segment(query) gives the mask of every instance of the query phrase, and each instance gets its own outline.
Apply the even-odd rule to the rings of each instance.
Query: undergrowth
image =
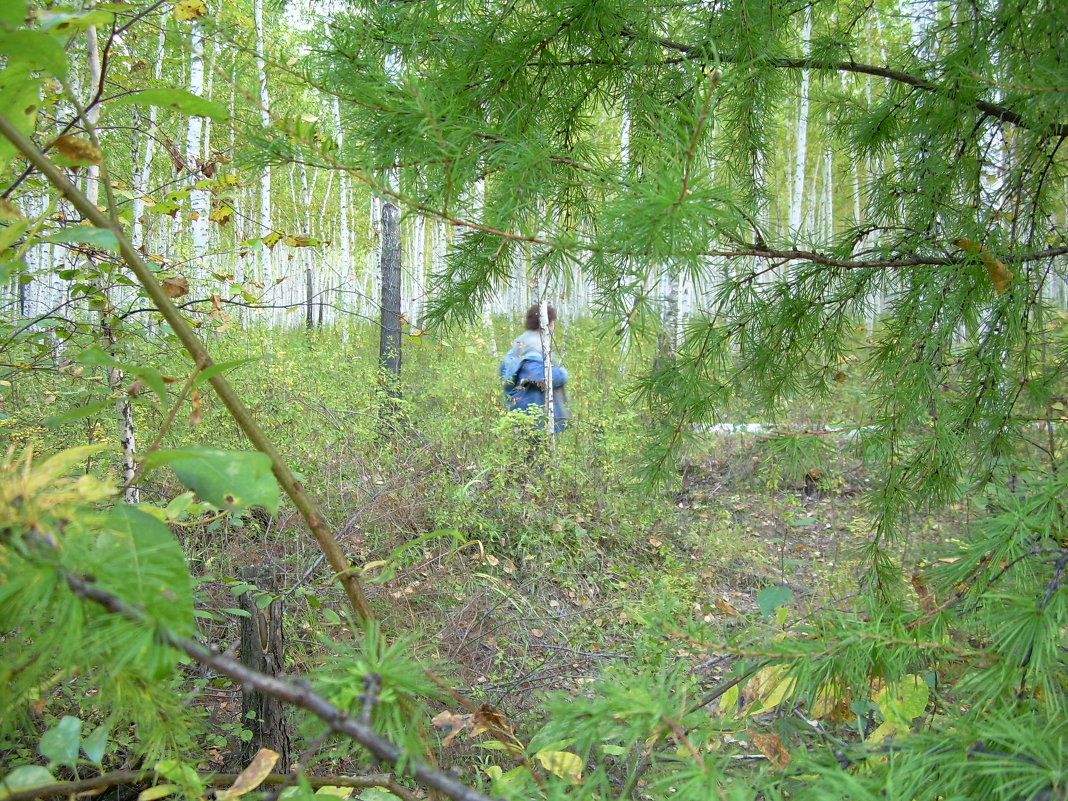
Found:
[[[1034,735],[1063,737],[1054,709],[1063,689],[1044,685],[1060,660],[1063,565],[1026,559],[1044,544],[1052,554],[1063,535],[1063,488],[1055,480],[1013,493],[959,499],[913,519],[909,535],[879,552],[899,570],[894,607],[867,607],[864,582],[872,551],[871,489],[880,480],[864,432],[865,393],[858,377],[834,387],[823,403],[763,412],[756,425],[692,432],[676,481],[652,497],[635,492],[635,458],[651,420],[620,391],[620,371],[635,367],[583,322],[561,333],[575,416],[551,452],[501,408],[491,341],[507,341],[506,330],[407,340],[402,396],[386,414],[369,331],[248,332],[210,342],[218,362],[251,359],[230,370],[235,386],[321,503],[381,622],[355,639],[343,599],[292,509],[220,512],[193,498],[170,474],[155,470],[143,483],[144,499],[164,508],[193,574],[201,637],[222,644],[236,637],[241,566],[268,562],[282,573],[290,672],[316,677],[316,686],[342,708],[358,713],[362,676],[373,670],[388,681],[375,723],[415,752],[428,753],[491,792],[522,798],[551,775],[563,783],[540,786],[545,797],[573,793],[580,772],[584,797],[686,793],[698,797],[794,794],[820,775],[823,791],[868,798],[880,782],[901,781],[910,797],[927,797],[903,755],[923,753],[954,771],[951,756],[961,749],[985,768],[967,779],[985,788],[996,754],[1018,752],[1030,734],[1011,731],[1001,699],[1012,693],[1033,710]],[[222,770],[243,738],[238,686],[183,667],[173,681],[188,702],[183,752],[204,745],[195,762]],[[53,401],[7,405],[10,443],[48,453],[80,437],[113,447],[87,465],[102,478],[115,477],[114,443],[106,414],[41,424],[78,360],[59,370]],[[159,445],[246,449],[222,408],[207,393],[183,404]],[[80,694],[94,682],[89,675],[55,676],[56,693],[35,702],[36,727],[46,730],[61,714],[104,720],[107,708]],[[296,729],[306,766],[321,772],[347,772],[365,766],[362,758],[307,720]],[[1035,793],[1062,780],[1051,755],[1029,747],[1016,784]],[[110,766],[166,752],[160,741],[116,736]],[[137,420],[143,433],[164,428],[167,409],[138,395]],[[10,765],[33,759],[32,743],[10,731],[0,747]],[[177,356],[163,347],[147,358],[162,374],[181,374]],[[754,424],[753,409],[723,409],[725,423]],[[1049,588],[1046,599],[1013,595],[1030,581]],[[963,606],[975,620],[957,621],[948,611]],[[1019,633],[1000,642],[993,633],[1006,628]],[[979,614],[994,599],[997,611]]]

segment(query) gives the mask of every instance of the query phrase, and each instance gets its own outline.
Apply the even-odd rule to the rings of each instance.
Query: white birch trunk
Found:
[[[155,151],[155,137],[151,135],[157,119],[157,106],[149,106],[147,113],[142,114],[140,118],[146,120],[145,130],[141,138],[143,150],[140,155],[140,160],[134,178],[134,196],[132,204],[131,241],[135,248],[142,248],[146,246],[145,224],[142,219],[145,214],[145,196],[149,191],[149,183],[151,176],[151,166]],[[165,46],[165,28],[161,28],[157,55],[153,73],[155,82],[158,84],[162,71]]]
[[[209,226],[210,200],[208,190],[193,188],[190,193],[191,221],[191,229],[194,264],[196,259],[205,257],[209,249]],[[201,179],[200,169],[203,162],[203,144],[204,122],[202,117],[191,116],[188,121],[185,158],[190,177],[190,181],[193,185]],[[201,23],[193,23],[191,34],[189,92],[202,97],[205,91],[204,40]]]
[[[254,0],[254,14],[256,58],[255,59],[258,83],[261,125],[266,129],[270,126],[271,120],[269,111],[270,105],[265,65],[264,44],[263,0]],[[259,183],[259,237],[265,237],[271,233],[271,168],[268,164],[261,175]],[[257,272],[259,280],[269,285],[273,282],[274,276],[271,263],[272,249],[262,246],[257,255]]]
[[[134,423],[131,399],[121,391],[124,381],[123,372],[118,367],[107,368],[107,377],[109,388],[113,394],[120,393],[115,405],[122,458],[122,476],[125,502],[132,504],[139,502],[139,489],[132,484],[136,471],[136,448]],[[88,102],[95,94],[102,76],[97,41],[96,26],[90,26],[86,32],[87,56],[89,71]],[[93,165],[87,169],[86,189],[88,198],[95,206],[99,202],[99,166]],[[109,348],[113,348],[117,343],[117,338],[105,311],[100,314],[101,331]],[[87,107],[85,115],[87,125],[94,129],[100,113],[99,103]],[[106,299],[108,294],[107,287],[102,287]]]
[[[346,308],[344,293],[349,286],[355,289],[354,275],[355,271],[352,261],[351,238],[351,177],[343,170],[339,175],[339,206],[338,210],[339,222],[339,243],[338,250],[340,262],[339,269],[338,309],[341,310]],[[338,152],[343,153],[344,134],[340,112],[340,103],[337,97],[333,97],[333,113],[337,133],[336,137]]]
[[[799,240],[803,221],[803,204],[806,154],[807,150],[807,131],[809,108],[809,93],[810,73],[809,69],[802,69],[801,90],[794,161],[794,168],[789,216],[789,235],[793,237],[795,242]],[[806,6],[802,36],[802,57],[806,59],[810,51],[811,23],[811,6]]]

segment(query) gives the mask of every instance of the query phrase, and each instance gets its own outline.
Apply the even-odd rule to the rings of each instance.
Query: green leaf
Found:
[[[41,72],[64,80],[67,76],[68,62],[66,54],[60,42],[52,36],[35,30],[22,29],[7,33],[0,33],[0,51],[7,55],[9,65],[19,63],[36,72]]]
[[[873,698],[887,722],[906,727],[917,717],[923,713],[929,699],[929,688],[923,677],[915,674],[905,675],[900,681],[886,684]]]
[[[70,226],[40,239],[44,242],[59,243],[81,243],[88,244],[117,253],[119,252],[119,242],[114,232],[109,229],[75,225],[77,226]]]
[[[110,24],[114,18],[114,13],[102,10],[95,10],[84,13],[70,13],[42,12],[38,14],[38,18],[46,29],[54,29],[68,34],[84,31],[93,26],[104,26]]]
[[[13,769],[0,783],[0,799],[16,792],[55,783],[56,779],[45,767],[34,765],[26,765]]]
[[[213,364],[201,371],[196,377],[194,381],[194,387],[198,387],[215,375],[222,372],[233,368],[257,360],[254,358],[244,358],[235,360]]]
[[[11,27],[16,27],[24,22],[27,14],[27,3],[23,0],[0,0],[0,22]]]
[[[272,513],[277,512],[280,500],[279,486],[271,470],[271,459],[261,452],[229,451],[207,447],[191,447],[182,449],[153,452],[146,460],[148,469],[168,464],[186,486],[196,491],[201,498],[218,507],[229,510],[245,509],[257,505],[262,506]]]
[[[40,740],[38,748],[39,752],[53,764],[74,765],[78,757],[81,737],[82,722],[79,718],[67,715],[61,718],[59,722],[43,734]]]
[[[89,761],[99,765],[102,761],[108,741],[109,728],[105,723],[99,726],[82,741],[81,746],[82,751]]]
[[[198,96],[182,89],[157,88],[144,90],[124,96],[113,101],[113,105],[148,105],[174,109],[191,116],[205,116],[219,122],[226,122],[229,118],[229,113],[223,105]]]
[[[76,407],[62,414],[48,417],[41,422],[48,427],[53,427],[74,421],[84,419],[94,415],[106,408],[112,405],[115,401],[108,399]]]
[[[161,402],[165,402],[167,397],[166,383],[163,378],[161,373],[154,368],[140,365],[122,364],[122,369],[138,378],[155,393]]]
[[[188,509],[193,502],[194,493],[190,491],[175,496],[168,504],[165,508],[166,516],[167,520],[175,520],[181,517]]]
[[[778,585],[774,585],[766,588],[759,593],[756,600],[761,612],[764,616],[770,617],[774,614],[777,607],[782,606],[789,603],[793,596],[793,591],[788,587]]]
[[[0,284],[4,283],[11,279],[13,274],[20,273],[29,268],[24,262],[18,261],[6,261],[0,263]]]
[[[33,77],[31,68],[24,64],[10,64],[0,72],[0,107],[18,131],[28,136],[32,133],[40,101],[40,92],[41,80]],[[17,148],[5,137],[0,137],[0,171],[4,170],[17,152]]]
[[[98,346],[94,345],[84,351],[76,356],[76,361],[87,366],[110,367],[121,367],[120,363]]]
[[[30,224],[30,220],[20,220],[14,222],[0,230],[0,251],[5,250],[18,240],[28,228]]]
[[[100,579],[101,584],[109,584],[109,590],[133,605],[144,609],[148,615],[179,634],[191,634],[193,630],[193,596],[191,582],[182,549],[169,528],[154,517],[137,508],[118,505],[109,511],[103,522],[107,530],[100,539],[105,555],[110,554],[111,568]]]

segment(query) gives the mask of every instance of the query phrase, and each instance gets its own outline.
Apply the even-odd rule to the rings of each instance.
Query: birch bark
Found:
[[[190,115],[187,130],[185,159],[191,182],[194,186],[190,192],[192,246],[194,261],[205,256],[209,248],[209,228],[210,198],[207,190],[196,188],[195,185],[200,178],[200,170],[203,165],[203,142],[204,126],[203,117]],[[205,90],[204,38],[202,26],[199,22],[194,22],[190,35],[190,63],[189,92],[202,97]]]
[[[126,393],[120,393],[124,380],[123,371],[115,366],[107,369],[107,378],[110,391],[119,397],[115,405],[122,458],[122,473],[125,501],[130,504],[139,503],[139,489],[132,484],[136,471],[136,448],[134,420],[131,400]],[[91,102],[102,79],[100,58],[98,48],[96,26],[90,26],[85,32],[90,82],[87,93],[90,99],[86,105],[85,120],[90,130],[95,128],[99,118],[100,106]],[[119,343],[109,317],[111,304],[106,286],[101,286],[105,301],[100,316],[101,331],[110,351]],[[93,206],[98,205],[100,184],[99,166],[92,165],[87,169],[86,194]]]
[[[800,237],[802,222],[807,144],[807,131],[809,108],[809,95],[810,73],[809,69],[802,69],[801,77],[800,102],[796,135],[793,178],[791,190],[791,202],[789,214],[789,234],[797,241]],[[810,50],[811,26],[811,6],[806,6],[802,36],[802,58],[807,60]]]
[[[269,110],[270,106],[264,52],[263,0],[254,0],[254,20],[256,43],[255,59],[259,92],[260,118],[261,124],[266,130],[271,123]],[[272,232],[271,221],[272,212],[271,203],[271,168],[269,163],[262,172],[259,183],[259,209],[258,220],[260,237],[267,237]],[[257,263],[258,280],[269,285],[273,282],[274,278],[271,262],[272,249],[262,245],[258,252]]]

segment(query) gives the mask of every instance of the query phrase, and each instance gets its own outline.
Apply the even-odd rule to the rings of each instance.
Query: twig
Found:
[[[123,494],[140,480],[146,469],[148,456],[158,448],[174,420],[189,391],[204,365],[199,360],[196,361],[175,402],[171,408],[162,426],[139,462],[135,471],[125,485],[121,489],[119,493]]]
[[[456,801],[495,801],[487,795],[461,782],[452,775],[431,767],[416,757],[407,753],[356,718],[351,717],[306,685],[274,677],[249,668],[237,661],[157,625],[154,632],[161,641],[185,653],[196,661],[260,693],[305,710],[322,720],[333,730],[360,744],[377,759],[395,765],[402,761],[406,772],[425,786],[438,791]],[[145,615],[122,600],[85,579],[65,571],[62,575],[71,590],[80,597],[96,602],[108,610],[129,620],[140,623],[150,622]]]
[[[378,694],[382,685],[382,680],[380,674],[372,672],[363,675],[364,691],[360,696],[362,707],[358,720],[362,725],[370,726],[372,712],[374,707],[378,702]]]
[[[122,256],[194,361],[207,368],[213,361],[193,329],[175,307],[155,276],[124,232],[96,207],[40,150],[32,141],[18,130],[4,114],[0,114],[0,131],[72,204],[92,225],[111,231],[117,239]],[[374,616],[360,583],[350,566],[330,527],[312,499],[290,470],[283,457],[253,417],[243,402],[223,375],[217,373],[209,379],[219,397],[252,444],[271,459],[273,473],[305,520],[313,536],[327,557],[338,581],[343,585],[357,618],[371,621]]]
[[[5,801],[27,801],[52,796],[72,797],[77,794],[93,790],[100,790],[119,785],[127,785],[157,780],[160,776],[153,770],[138,771],[126,770],[108,772],[99,776],[75,781],[53,783],[10,793],[4,796]],[[379,787],[387,790],[405,801],[419,801],[418,796],[409,789],[395,781],[391,774],[372,774],[365,776],[304,776],[303,780],[313,787],[336,786],[340,787],[363,788]],[[215,786],[231,786],[239,774],[233,773],[200,774],[200,780],[205,784]],[[282,785],[294,780],[292,774],[269,774],[261,783],[265,785]]]

